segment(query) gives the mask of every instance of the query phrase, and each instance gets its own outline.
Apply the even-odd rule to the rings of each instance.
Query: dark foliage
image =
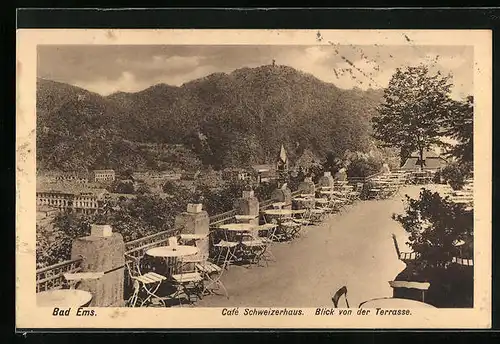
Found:
[[[438,307],[448,308],[453,307],[473,307],[473,268],[451,264],[452,257],[473,258],[473,210],[466,210],[464,205],[451,202],[435,193],[422,189],[419,199],[411,199],[407,196],[406,213],[402,215],[394,215],[394,219],[402,224],[404,228],[410,235],[408,244],[421,257],[410,264],[394,279],[419,282],[429,282],[431,286],[427,292],[426,301]],[[402,291],[396,290],[394,297],[414,298],[410,291]],[[460,250],[453,244],[458,240],[463,240],[465,243]]]
[[[464,181],[470,176],[472,168],[470,163],[452,162],[446,166],[442,169],[441,176],[444,182],[449,184],[453,190],[458,190],[462,189],[466,182]]]
[[[473,134],[474,130],[473,126],[474,108],[473,110],[474,102],[473,97],[469,96],[464,102],[455,101],[451,110],[445,120],[444,125],[446,128],[446,135],[458,141],[458,144],[454,145],[455,146],[446,145],[449,150],[449,154],[454,157],[463,165],[472,170],[473,156]]]
[[[350,162],[347,168],[347,173],[348,177],[366,177],[373,174],[379,172],[382,166],[382,162],[378,159],[371,157],[365,158],[367,159],[362,158],[358,158]]]
[[[282,143],[294,160],[295,147],[299,146],[321,157],[331,154],[339,156],[347,149],[363,151],[369,146],[369,122],[382,95],[377,91],[343,91],[331,84],[325,83],[309,75],[284,66],[264,66],[256,68],[243,68],[228,74],[219,73],[187,83],[180,87],[157,85],[136,93],[119,93],[105,97],[69,85],[39,79],[37,85],[37,158],[39,169],[54,170],[73,170],[110,167],[120,171],[143,168],[161,170],[179,166],[188,169],[195,169],[202,163],[217,168],[228,166],[242,166],[274,160]]]
[[[133,182],[116,180],[109,186],[108,191],[113,192],[111,193],[129,194],[133,194],[135,190]]]
[[[407,196],[406,203],[406,213],[392,216],[395,220],[402,224],[403,228],[410,233],[409,242],[410,247],[422,257],[418,261],[423,267],[438,267],[450,262],[453,256],[457,256],[458,252],[457,248],[452,244],[457,240],[464,240],[466,243],[467,252],[463,253],[472,257],[473,214],[472,210],[466,210],[465,205],[451,202],[446,198],[442,198],[437,192],[433,193],[427,189],[422,189],[419,199],[412,199]]]

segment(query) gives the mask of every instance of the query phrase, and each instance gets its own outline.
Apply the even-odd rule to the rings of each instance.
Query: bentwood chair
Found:
[[[397,239],[395,235],[396,234],[392,234],[392,237],[394,245],[397,255],[398,259],[407,264],[411,262],[416,260],[418,257],[416,252],[404,252],[400,251]]]
[[[206,282],[201,293],[203,296],[207,293],[211,294],[215,294],[215,289],[221,289],[224,291],[226,298],[229,299],[228,292],[226,288],[221,280],[223,274],[225,270],[225,266],[219,266],[213,262],[207,257],[206,259],[196,263],[196,268]]]
[[[333,304],[335,308],[338,308],[339,299],[343,296],[344,296],[347,308],[349,308],[349,305],[347,297],[347,288],[348,287],[344,286],[339,289],[336,292],[333,296],[332,299]]]
[[[242,235],[241,241],[242,251],[243,258],[250,263],[249,268],[253,264],[260,265],[260,262],[263,257],[266,250],[267,250],[267,246],[265,242],[251,233],[246,233]]]
[[[141,264],[141,257],[136,257],[125,254],[126,269],[128,273],[129,277],[133,284],[133,293],[127,301],[127,305],[130,307],[134,307],[139,303],[139,307],[152,303],[153,299],[158,301],[161,305],[165,306],[164,300],[157,293],[163,281],[167,279],[166,277],[157,273],[153,272],[142,273]]]
[[[180,273],[172,275],[172,283],[176,290],[173,297],[177,299],[180,306],[182,306],[182,298],[186,299],[191,305],[193,303],[192,296],[196,295],[201,300],[204,287],[203,282],[203,278],[199,271],[196,268],[196,263],[191,270],[182,269]]]

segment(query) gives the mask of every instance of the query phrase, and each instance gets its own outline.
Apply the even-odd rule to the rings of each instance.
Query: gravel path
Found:
[[[409,186],[400,191],[400,195],[388,200],[379,200],[361,201],[351,206],[341,214],[331,215],[319,226],[308,226],[303,229],[302,236],[289,243],[276,243],[271,250],[277,258],[277,262],[270,262],[268,267],[250,267],[231,266],[225,273],[222,279],[230,295],[229,301],[223,296],[211,295],[196,303],[200,307],[234,307],[238,306],[269,307],[332,307],[331,297],[336,290],[344,285],[348,287],[348,299],[351,307],[356,307],[361,302],[372,298],[392,296],[392,290],[387,283],[406,267],[397,257],[391,236],[392,232],[396,235],[402,249],[406,240],[406,233],[398,223],[391,219],[391,214],[403,212],[402,195],[407,194],[414,198],[418,197],[419,187]]]

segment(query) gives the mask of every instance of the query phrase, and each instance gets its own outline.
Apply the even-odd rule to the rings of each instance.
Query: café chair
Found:
[[[225,270],[225,266],[221,267],[211,261],[208,258],[199,262],[195,266],[197,270],[202,276],[207,283],[205,284],[201,293],[203,295],[207,293],[211,294],[215,294],[213,286],[215,286],[223,290],[227,299],[229,299],[228,292],[226,288],[221,280],[223,274]]]
[[[343,296],[344,296],[347,308],[349,308],[349,305],[347,297],[347,288],[348,287],[344,286],[339,289],[336,292],[333,296],[332,299],[333,304],[335,308],[338,308],[339,299]]]
[[[415,252],[402,252],[400,251],[398,243],[395,234],[392,234],[392,237],[398,259],[402,261],[407,264],[412,261],[415,261],[417,258],[417,253]]]
[[[200,299],[202,298],[202,293],[204,289],[203,284],[203,278],[201,274],[196,270],[195,266],[192,271],[188,271],[183,268],[180,273],[172,275],[172,283],[176,290],[173,296],[175,298],[178,300],[180,306],[182,306],[182,296],[185,296],[188,302],[192,304],[192,296],[195,295]]]
[[[156,294],[162,284],[167,278],[164,276],[154,272],[141,273],[141,257],[136,257],[125,254],[125,262],[128,275],[133,284],[134,291],[127,301],[127,305],[130,307],[134,307],[139,303],[140,308],[145,305],[151,303],[152,299],[158,300],[161,305],[165,306],[164,299]]]

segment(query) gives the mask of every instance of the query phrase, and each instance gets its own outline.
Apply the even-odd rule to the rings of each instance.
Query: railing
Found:
[[[81,271],[81,263],[84,258],[75,259],[66,261],[36,270],[36,291],[39,292],[48,290],[53,289],[57,289],[62,288],[65,282],[64,275],[66,273],[73,273]]]
[[[131,241],[125,243],[126,254],[130,256],[137,257],[144,255],[147,250],[158,246],[165,245],[169,237],[179,235],[182,229],[183,228],[175,228],[160,232],[138,239]]]
[[[81,266],[82,258],[78,259],[65,261],[54,265],[36,270],[36,288],[37,292],[52,289],[61,288],[64,284],[64,274],[77,272],[81,270]],[[130,256],[137,257],[144,255],[147,250],[154,247],[160,246],[166,243],[169,237],[179,235],[183,228],[175,228],[160,232],[138,239],[126,242],[125,247],[126,254]],[[238,210],[234,209],[223,213],[214,215],[209,218],[210,227],[214,228],[220,225],[232,222]],[[260,202],[260,209],[264,210],[270,207],[276,201],[269,199],[264,201]],[[298,196],[301,192],[299,190],[292,192],[292,197]]]
[[[378,172],[371,175],[363,177],[348,177],[348,181],[350,184],[363,183],[364,183],[372,179],[377,176],[381,175],[382,173],[383,172]]]
[[[260,202],[259,207],[260,210],[265,210],[270,207],[272,206],[272,205],[275,201],[271,199],[270,199]]]
[[[237,215],[237,211],[236,209],[232,209],[232,210],[219,214],[214,215],[209,218],[210,227],[211,226],[215,226],[219,225],[224,224],[231,220]]]

